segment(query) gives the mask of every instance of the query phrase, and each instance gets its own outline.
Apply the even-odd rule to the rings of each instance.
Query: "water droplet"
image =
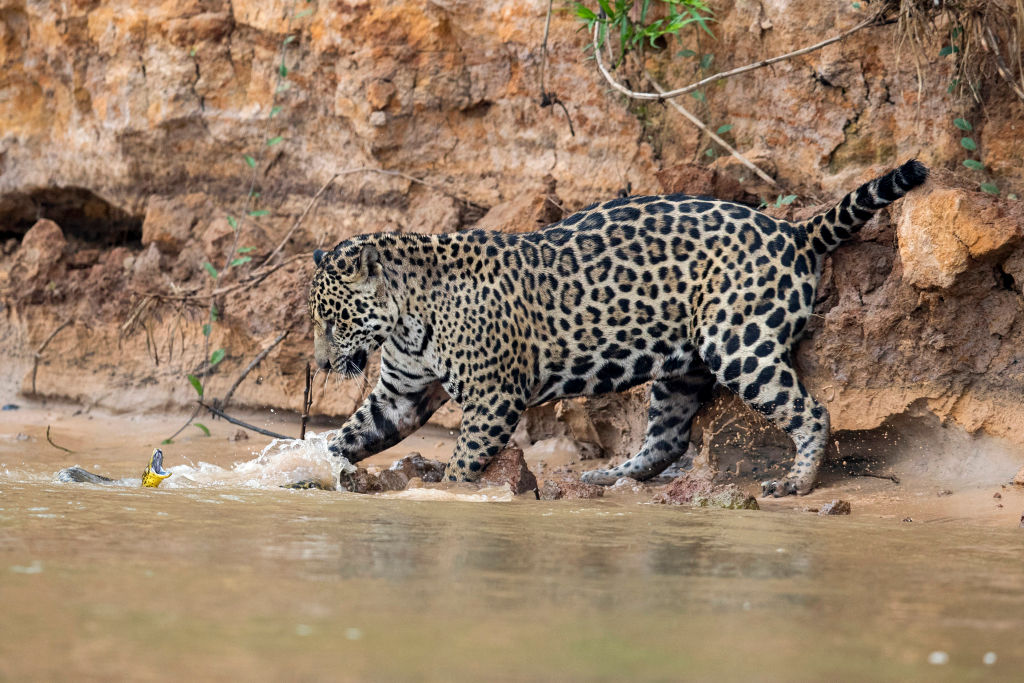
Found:
[[[935,665],[943,665],[947,664],[949,660],[949,656],[946,652],[942,651],[934,651],[928,655],[928,663]]]
[[[986,652],[982,659],[983,664],[990,666],[995,664],[997,660],[997,655],[993,652]]]

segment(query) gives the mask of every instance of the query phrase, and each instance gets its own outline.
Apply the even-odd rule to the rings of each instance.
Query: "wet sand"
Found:
[[[0,415],[0,679],[218,678],[265,680],[592,680],[632,678],[684,680],[1014,680],[1024,668],[1024,529],[1015,528],[1024,508],[1024,491],[989,480],[1006,469],[1000,462],[961,485],[946,478],[952,465],[935,468],[909,457],[891,463],[902,483],[827,473],[819,490],[804,498],[760,500],[762,511],[713,510],[642,504],[651,494],[619,493],[588,501],[442,502],[279,488],[272,480],[242,479],[236,464],[252,462],[269,439],[227,440],[238,428],[210,420],[211,438],[193,428],[165,450],[165,466],[182,468],[158,489],[54,483],[53,472],[74,464],[113,478],[140,476],[151,449],[180,424],[178,417],[74,415],[74,406],[35,407]],[[371,461],[382,467],[412,451],[444,460],[454,435],[429,428]],[[849,517],[820,517],[804,510],[835,498],[852,501]],[[294,415],[266,424],[277,431],[295,430]],[[76,451],[69,455],[46,443],[46,424],[55,443]]]

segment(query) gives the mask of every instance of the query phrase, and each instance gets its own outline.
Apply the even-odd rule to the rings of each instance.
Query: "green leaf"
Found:
[[[202,332],[204,336],[209,337],[211,333],[212,329],[211,324],[209,323],[205,323],[202,327]]]
[[[245,155],[245,160],[248,165],[252,168],[256,168],[256,163],[254,158],[253,157],[249,155]]]
[[[200,398],[202,398],[204,394],[204,390],[201,381],[194,375],[190,374],[186,376]]]
[[[703,70],[708,70],[711,66],[713,62],[714,55],[709,53],[703,55],[700,64],[700,68]]]
[[[852,5],[853,9],[859,10],[860,8],[861,10],[861,4],[858,2],[853,2]]]
[[[269,147],[278,144],[283,141],[283,137],[279,136],[275,136],[267,141],[266,145]]]
[[[243,254],[251,252],[255,250],[255,246],[242,246],[244,247],[240,247],[236,250],[238,254],[239,253]]]
[[[273,118],[281,111],[282,107],[278,105],[276,105],[272,107],[272,108],[269,115],[269,118]]]
[[[980,162],[973,159],[968,159],[963,161],[963,165],[974,170],[984,170],[985,167],[984,164]]]
[[[255,218],[264,216],[269,215],[270,211],[268,210],[255,210],[251,211],[250,210],[248,215]]]
[[[974,151],[977,150],[977,144],[972,138],[968,137],[961,137],[960,143],[964,148],[970,151]]]
[[[237,221],[233,216],[229,215],[228,214],[227,218],[228,224],[232,227],[233,231],[238,229],[238,225]]]
[[[275,89],[275,95],[286,91],[290,89],[291,84],[287,82],[281,82]]]
[[[211,436],[210,430],[206,426],[201,423],[193,423],[193,425],[201,430],[207,437]]]
[[[706,98],[703,92],[699,91],[695,91],[690,94],[693,98],[701,102],[705,102]]]
[[[261,193],[257,191],[253,190],[251,190],[248,194],[249,197],[255,198],[259,198],[261,195]]]
[[[779,195],[775,203],[775,207],[779,207],[791,204],[797,199],[797,195],[790,194],[784,197],[781,195]]]
[[[1007,199],[1012,200],[1018,200],[1018,195],[1014,193],[1010,193],[1007,195]]]
[[[313,13],[313,9],[305,9],[295,14],[294,17],[297,19],[303,18],[309,16]]]
[[[733,128],[732,124],[724,124],[717,129],[717,134],[720,135],[724,134],[728,132]]]
[[[189,53],[189,57],[195,57],[197,53],[197,51],[195,47],[194,47],[190,49]]]
[[[953,46],[947,45],[941,49],[939,53],[939,57],[946,57],[954,52]]]
[[[968,132],[971,132],[973,129],[972,125],[966,120],[962,118],[956,118],[953,122],[955,126],[961,130]]]
[[[714,157],[716,153],[714,149],[710,147],[709,148],[705,150],[704,155],[710,157]]]
[[[597,17],[596,13],[595,13],[580,2],[576,2],[574,8],[575,13],[577,17],[585,21],[590,22],[595,21]]]
[[[215,349],[211,354],[209,362],[211,367],[216,365],[221,362],[224,358],[226,354],[226,350],[224,348]]]
[[[211,322],[216,322],[219,318],[219,312],[215,305],[211,305],[210,312],[210,318]]]
[[[288,68],[283,61],[279,66],[278,73],[282,78],[287,77],[288,73]]]
[[[162,446],[163,445],[167,445],[172,444],[174,443],[172,439],[168,438],[166,438],[160,442]]]
[[[676,53],[676,57],[681,57],[688,58],[696,56],[696,52],[690,49],[684,49]]]
[[[999,187],[992,183],[981,183],[980,188],[985,192],[991,194],[998,195],[1000,192]]]
[[[283,45],[287,45],[294,41],[297,37],[293,34],[294,35],[289,35],[284,39],[283,44]]]
[[[208,262],[204,262],[203,267],[210,276],[215,279],[218,277],[218,272],[212,264]]]
[[[229,267],[233,267],[237,266],[242,265],[251,261],[252,257],[248,256],[239,257],[234,259],[229,263]]]

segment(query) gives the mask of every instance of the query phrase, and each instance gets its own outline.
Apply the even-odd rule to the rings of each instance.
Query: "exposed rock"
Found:
[[[1021,470],[1017,472],[1012,482],[1015,485],[1020,486],[1024,486],[1024,468],[1021,468]]]
[[[645,490],[645,486],[637,480],[629,477],[621,477],[608,489],[612,491],[619,492],[640,493]]]
[[[352,493],[377,493],[387,491],[397,491],[404,490],[410,480],[402,471],[388,470],[377,472],[371,472],[366,469],[358,467],[352,472],[342,472],[339,478],[339,487]]]
[[[212,211],[204,194],[186,194],[174,196],[151,196],[148,201],[146,212],[142,227],[142,242],[144,246],[155,245],[162,252],[172,255],[177,255],[193,235],[193,229],[201,218]]]
[[[734,484],[716,485],[707,477],[687,473],[673,481],[665,490],[655,495],[651,502],[660,504],[687,505],[698,507],[719,507],[731,509],[746,509],[757,510],[759,507],[754,497],[742,492]]]
[[[849,502],[841,499],[835,499],[821,506],[817,513],[819,516],[836,515],[849,515],[851,512],[851,506]]]
[[[243,429],[237,429],[233,434],[228,437],[228,440],[234,442],[248,440],[249,436],[247,432]]]
[[[522,450],[515,447],[507,447],[500,452],[483,471],[478,483],[484,486],[500,486],[507,485],[516,496],[537,489],[537,480],[533,473],[529,470]]]
[[[543,180],[543,186],[523,193],[508,201],[495,205],[475,224],[475,228],[512,233],[531,232],[563,218],[562,204],[555,193],[556,180],[548,174]]]
[[[10,277],[14,281],[35,289],[39,289],[46,286],[49,280],[62,270],[60,262],[67,242],[60,227],[52,221],[40,218],[29,230],[22,239],[19,249],[15,252],[13,265],[10,271]]]
[[[425,483],[441,482],[446,465],[445,463],[428,459],[417,453],[410,453],[409,455],[391,464],[390,470],[400,472],[409,480],[416,478]]]
[[[541,500],[553,500],[564,499],[568,500],[589,499],[603,497],[605,492],[604,487],[582,482],[578,479],[566,477],[561,479],[548,479],[544,481],[539,493]]]
[[[970,192],[952,188],[927,188],[923,191],[910,193],[904,200],[903,209],[897,230],[904,279],[918,288],[948,288],[953,284],[957,276],[965,271],[972,260],[994,257],[1019,241],[1024,233],[1024,226],[1007,214],[1000,201],[980,192]]]
[[[664,193],[680,193],[692,195],[703,195],[726,200],[757,204],[759,200],[758,194],[752,192],[751,179],[757,177],[747,168],[742,182],[732,174],[736,168],[730,168],[730,172],[724,172],[718,168],[689,163],[683,163],[660,170],[655,174]]]

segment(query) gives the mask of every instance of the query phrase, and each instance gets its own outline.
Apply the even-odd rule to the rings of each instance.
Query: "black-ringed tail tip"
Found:
[[[162,465],[163,455],[161,449],[157,448],[152,453],[149,463],[143,473],[142,478],[142,486],[154,488],[158,487],[163,480],[171,476],[171,473],[164,470]]]

